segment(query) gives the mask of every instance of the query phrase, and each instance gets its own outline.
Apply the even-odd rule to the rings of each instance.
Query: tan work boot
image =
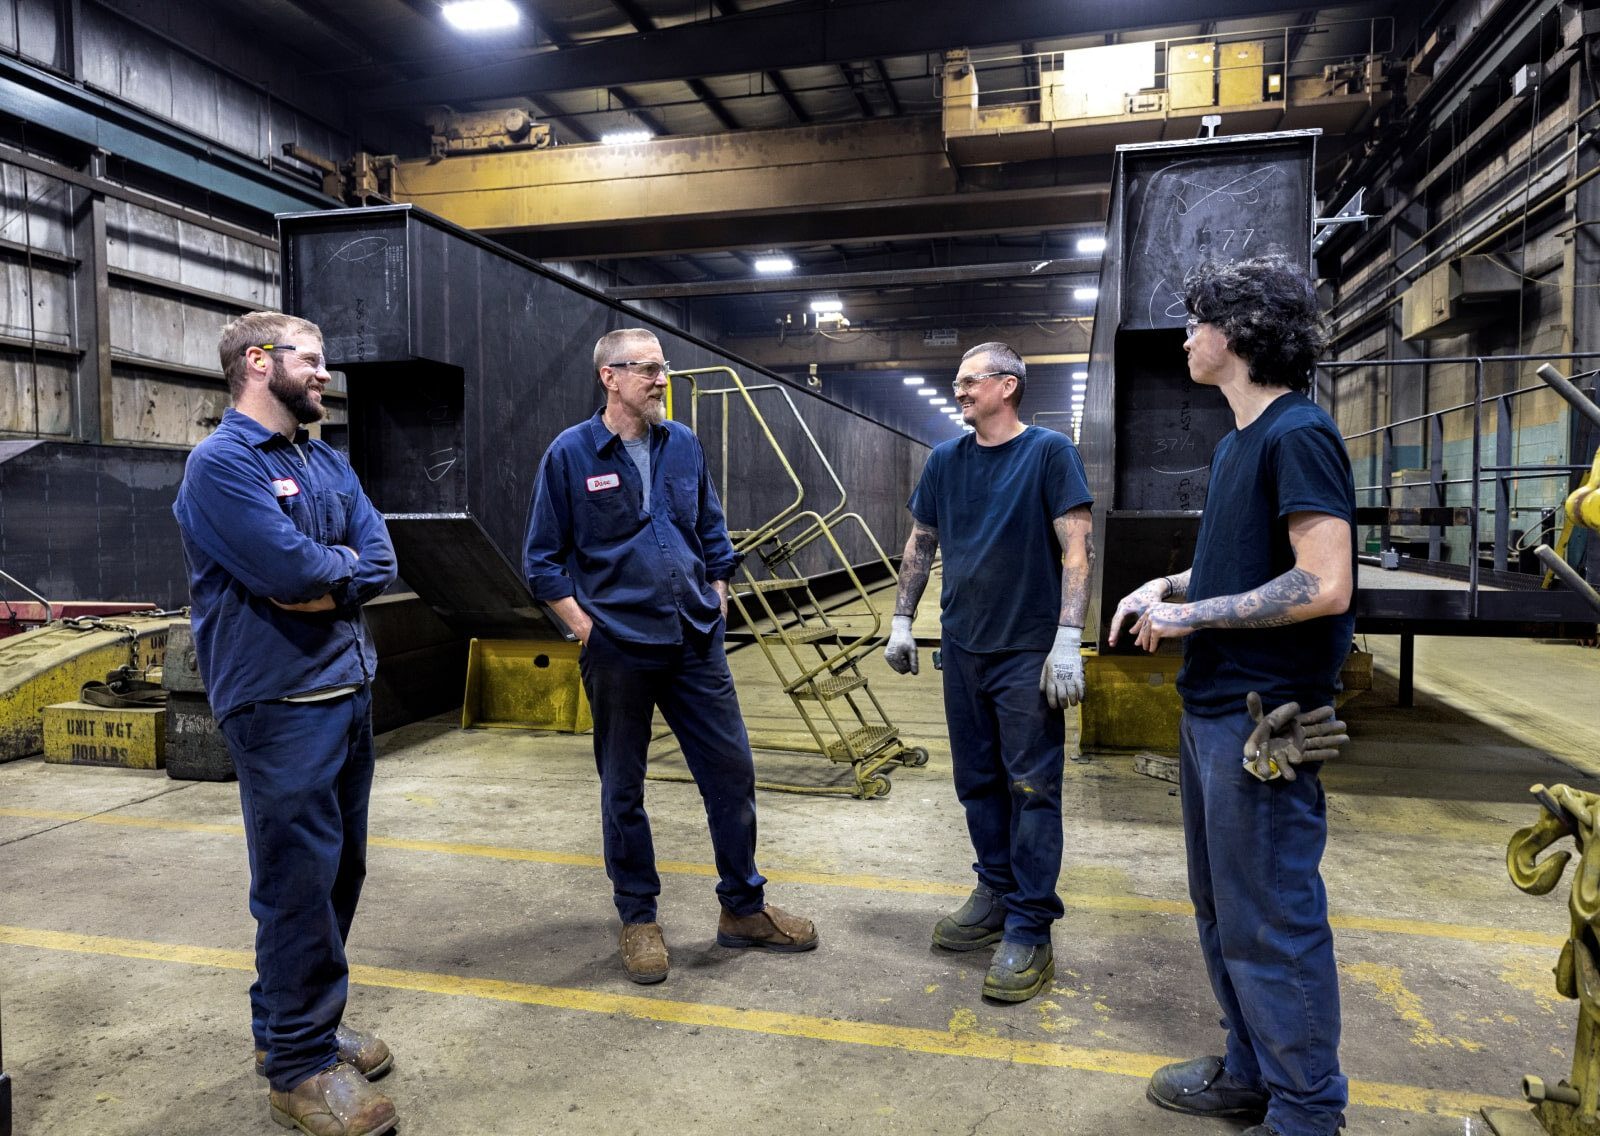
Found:
[[[622,961],[630,980],[640,984],[654,984],[665,980],[669,970],[669,956],[659,924],[655,922],[626,924],[622,928],[620,943]]]
[[[369,1081],[375,1081],[387,1073],[393,1066],[393,1057],[387,1045],[376,1035],[341,1025],[336,1032],[337,1060],[350,1064]],[[264,1050],[256,1049],[254,1055],[257,1075],[266,1076],[265,1062],[266,1054]]]
[[[717,941],[719,945],[737,948],[759,947],[779,952],[802,952],[814,949],[818,942],[817,932],[810,920],[790,915],[774,905],[767,904],[762,911],[746,916],[735,916],[725,908],[720,913],[718,924]]]
[[[272,1119],[282,1127],[297,1128],[310,1136],[379,1136],[390,1131],[396,1123],[396,1111],[391,1100],[369,1084],[352,1065],[341,1062],[304,1080],[288,1092],[270,1091],[269,1100]]]

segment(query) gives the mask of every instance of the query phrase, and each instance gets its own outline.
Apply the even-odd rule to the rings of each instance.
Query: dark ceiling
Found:
[[[983,68],[985,92],[1037,85],[1037,53],[1136,41],[1253,34],[1281,38],[1286,74],[1316,73],[1326,60],[1397,49],[1394,5],[1377,2],[1313,9],[1263,0],[1179,4],[1171,0],[1124,0],[1114,5],[1035,0],[744,0],[514,0],[523,18],[510,30],[469,35],[445,25],[436,0],[240,0],[234,7],[290,30],[305,52],[307,81],[340,84],[369,115],[417,117],[430,105],[463,110],[518,107],[550,124],[558,145],[594,145],[605,132],[640,127],[657,136],[702,135],[935,114],[942,51],[966,46]],[[675,306],[682,320],[733,339],[790,334],[807,320],[817,278],[840,273],[877,273],[876,282],[840,292],[854,332],[956,328],[962,346],[1023,325],[1061,330],[1063,321],[1092,315],[1093,299],[1073,297],[1098,280],[1098,262],[1077,249],[1079,239],[1099,235],[1097,224],[1017,230],[1014,217],[1005,232],[909,240],[857,237],[785,247],[806,287],[776,292],[777,283],[751,285],[759,239],[721,250],[597,261],[594,271],[623,290],[644,290]],[[906,372],[852,364],[819,367],[823,390],[932,441],[955,429],[901,381]],[[1048,161],[1012,175],[1027,184],[1107,179],[1109,155]],[[1058,414],[1069,408],[1073,363],[1043,362],[1028,395],[1033,409]],[[976,279],[953,269],[1011,265]],[[1025,270],[1041,263],[1053,266],[1046,276]],[[950,349],[947,373],[960,353]]]

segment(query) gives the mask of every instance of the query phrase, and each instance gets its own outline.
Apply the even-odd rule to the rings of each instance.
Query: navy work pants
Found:
[[[250,991],[254,1045],[266,1052],[266,1071],[274,1089],[287,1090],[337,1061],[335,1035],[346,1004],[348,973],[345,946],[365,876],[368,806],[375,761],[369,686],[337,699],[309,703],[257,702],[230,715],[221,723],[237,771],[251,873],[250,909],[257,922],[256,951],[257,978]]]
[[[1267,1121],[1282,1136],[1331,1136],[1343,1122],[1348,1086],[1339,1068],[1340,1003],[1332,936],[1319,866],[1327,835],[1325,798],[1315,763],[1299,766],[1297,779],[1261,782],[1242,769],[1243,744],[1255,724],[1243,710],[1217,718],[1184,713],[1180,731],[1180,786],[1190,887],[1205,964],[1227,1028],[1226,1068],[1237,1080],[1271,1095]]]
[[[594,720],[594,750],[600,779],[604,857],[619,915],[623,924],[654,922],[660,888],[649,821],[644,806],[645,773],[654,712],[657,706],[676,737],[704,802],[719,881],[716,891],[722,906],[735,915],[750,915],[763,910],[765,881],[755,863],[756,825],[753,760],[724,650],[721,624],[711,636],[700,635],[685,627],[685,643],[659,646],[616,642],[596,626],[580,656],[580,671]]]
[[[1006,908],[1005,940],[1033,946],[1050,942],[1051,925],[1065,912],[1056,890],[1063,850],[1062,793],[1065,730],[1064,713],[1050,708],[1038,685],[1048,651],[968,652],[946,638],[942,646],[944,700],[957,795],[963,806],[977,862],[973,865],[980,882],[1002,899]]]

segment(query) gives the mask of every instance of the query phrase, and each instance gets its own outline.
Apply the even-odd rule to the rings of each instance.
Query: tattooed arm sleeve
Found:
[[[932,564],[938,550],[938,535],[936,529],[914,520],[912,530],[904,549],[895,608],[895,615],[913,616],[927,585]]]

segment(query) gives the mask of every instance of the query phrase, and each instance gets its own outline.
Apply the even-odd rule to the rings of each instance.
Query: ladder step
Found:
[[[755,636],[760,641],[778,644],[786,642],[797,643],[813,643],[838,638],[839,630],[833,627],[810,626],[808,627],[796,627],[778,632],[762,632]]]
[[[825,701],[840,697],[867,684],[867,677],[857,674],[846,674],[802,680],[796,687],[790,690],[794,697],[809,700]]]
[[[736,594],[749,594],[757,592],[771,592],[804,588],[810,582],[804,578],[773,578],[754,581],[734,581],[731,587]]]
[[[828,743],[826,747],[827,756],[834,761],[848,761],[852,759],[852,748],[856,757],[868,756],[897,738],[897,730],[890,725],[860,727],[847,733],[838,741]]]

